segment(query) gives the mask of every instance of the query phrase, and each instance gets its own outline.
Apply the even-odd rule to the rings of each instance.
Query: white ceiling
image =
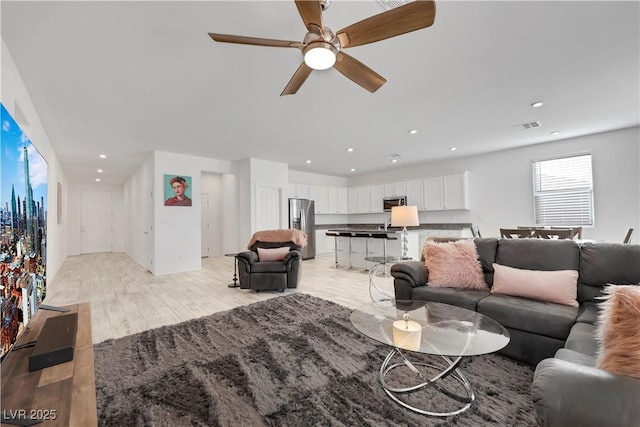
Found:
[[[1,32],[71,183],[93,181],[98,167],[104,169],[103,183],[123,183],[153,149],[236,161],[250,157],[288,163],[290,169],[341,176],[360,174],[411,163],[462,156],[640,125],[640,11],[638,2],[584,1],[497,1],[438,1],[434,27],[346,51],[389,80],[377,93],[371,94],[332,69],[313,73],[295,96],[278,96],[302,60],[299,50],[215,43],[208,37],[207,31],[300,41],[306,32],[293,1],[35,2],[1,1]],[[376,1],[334,0],[324,15],[324,24],[335,31],[384,10]],[[543,124],[538,129],[516,130],[511,126],[537,120]],[[394,166],[386,156],[396,153],[402,155]],[[536,110],[529,105],[540,99],[546,104]],[[97,159],[100,152],[109,155],[106,160]],[[356,148],[350,155],[345,148]]]

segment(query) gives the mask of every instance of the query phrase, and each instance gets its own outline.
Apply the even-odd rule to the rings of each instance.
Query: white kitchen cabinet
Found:
[[[305,199],[309,199],[309,185],[303,184],[295,184],[296,186],[296,198]]]
[[[288,183],[288,195],[287,193],[288,198],[297,198],[296,184],[292,183]]]
[[[423,180],[414,180],[410,181],[407,181],[406,186],[407,205],[412,206],[417,206],[417,210],[424,210],[424,205],[423,198],[424,200]]]
[[[469,184],[469,171],[464,173],[438,177],[427,178],[423,180],[424,190],[424,209],[429,211],[440,210],[463,210],[470,209]]]
[[[349,209],[348,202],[348,191],[347,187],[327,187],[327,213],[332,214],[347,214]]]
[[[468,188],[469,186],[469,172],[463,172],[465,173],[446,176],[443,177],[444,209],[450,210],[455,209],[470,209],[470,200]]]
[[[348,212],[348,191],[347,187],[339,187],[338,190],[338,208],[337,213],[342,214],[347,214]]]
[[[419,245],[419,239],[420,235],[418,230],[407,231],[407,243],[408,241],[407,248],[408,248],[407,255],[414,260],[420,260],[421,256],[421,249]],[[402,240],[402,234],[400,231],[399,236]]]
[[[376,213],[381,213],[384,211],[383,200],[385,196],[385,185],[372,185],[370,193],[371,194],[370,198],[371,212]]]
[[[406,196],[407,194],[407,182],[403,181],[401,182],[397,182],[394,184],[395,192],[394,196]]]
[[[430,211],[437,210],[444,210],[443,187],[443,177],[431,177],[423,180],[423,190],[424,210]]]
[[[389,184],[384,184],[384,197],[391,197],[395,196],[395,184],[391,183]]]
[[[354,214],[358,213],[359,194],[358,187],[349,187],[348,190],[348,214]]]
[[[328,209],[328,213],[334,214],[338,213],[338,187],[328,187],[327,191],[328,203],[327,202]]]
[[[385,197],[406,196],[407,194],[407,182],[403,181],[384,185],[385,191]]]
[[[327,230],[322,229],[320,230],[316,230],[315,233],[316,255],[334,254],[334,237],[325,235]]]
[[[309,186],[309,199],[315,201],[315,214],[325,214],[330,213],[329,204],[328,187],[320,186]]]
[[[368,213],[372,212],[371,207],[371,187],[367,186],[363,187],[358,187],[358,213]]]

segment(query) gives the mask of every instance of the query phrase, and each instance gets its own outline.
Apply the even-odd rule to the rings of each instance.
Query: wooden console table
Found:
[[[29,418],[38,417],[45,420],[36,426],[48,427],[59,426],[97,426],[97,414],[90,307],[89,302],[65,306],[71,310],[65,313],[53,311],[39,310],[16,343],[16,346],[36,340],[47,318],[73,313],[78,313],[76,340],[73,360],[68,362],[32,372],[28,372],[28,359],[34,347],[20,349],[11,352],[3,362],[1,372],[1,407],[3,418],[18,413]],[[2,423],[2,427],[10,425]]]

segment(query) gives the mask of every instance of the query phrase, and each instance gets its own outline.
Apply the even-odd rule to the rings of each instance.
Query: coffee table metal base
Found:
[[[400,260],[400,258],[394,257],[389,257],[386,256],[382,257],[365,257],[364,260],[368,262],[375,262],[368,270],[369,276],[369,293],[370,297],[373,302],[377,301],[386,300],[392,300],[394,297],[383,290],[375,283],[374,278],[378,273],[380,269],[384,267],[385,271],[387,265],[394,263]],[[377,299],[374,295],[374,289],[380,293],[382,297]],[[386,276],[386,271],[384,275]]]
[[[445,356],[439,356],[449,364],[447,368],[431,378],[427,378],[424,372],[419,369],[419,365],[437,370],[442,369],[432,364],[412,362],[397,348],[394,348],[385,359],[380,369],[380,382],[386,394],[399,404],[413,411],[426,415],[441,417],[445,417],[459,414],[467,410],[476,398],[467,379],[458,368],[462,358],[462,355],[453,360]],[[461,407],[455,410],[448,412],[436,412],[414,407],[402,400],[402,395],[410,393],[426,387],[432,387],[454,400],[460,402]],[[392,370],[402,368],[410,369],[416,376],[420,382],[416,385],[399,388],[389,386],[386,381],[387,376]],[[465,395],[461,396],[447,389],[438,382],[450,375],[456,379],[463,387],[465,391]],[[399,363],[391,363],[396,355],[402,359]]]

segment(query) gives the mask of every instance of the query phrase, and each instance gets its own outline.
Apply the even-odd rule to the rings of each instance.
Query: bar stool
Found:
[[[337,269],[339,265],[338,262],[338,247],[337,240],[339,236],[339,234],[340,233],[327,231],[325,234],[327,236],[334,237],[334,253],[335,263],[333,268]]]
[[[365,266],[364,270],[362,270],[363,273],[367,273],[370,271],[368,257],[369,259],[369,239],[373,237],[370,233],[365,239],[365,256],[364,260],[365,262]]]
[[[348,269],[350,270],[353,269],[352,262],[352,251],[351,240],[353,235],[352,232],[341,231],[339,234],[340,237],[348,237],[348,255],[349,265]]]

